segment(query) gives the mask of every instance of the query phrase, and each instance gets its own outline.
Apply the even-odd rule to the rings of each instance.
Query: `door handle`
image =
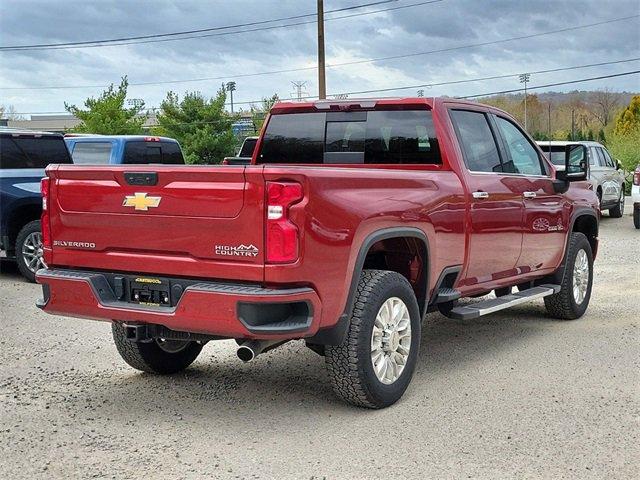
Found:
[[[523,193],[523,197],[526,198],[536,198],[536,193],[534,192],[526,191],[524,192]]]
[[[475,191],[477,192],[473,192],[472,195],[474,199],[485,199],[489,197],[489,193],[488,192],[480,191]]]

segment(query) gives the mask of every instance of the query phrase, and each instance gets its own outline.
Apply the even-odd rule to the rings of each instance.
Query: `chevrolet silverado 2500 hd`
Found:
[[[549,315],[563,320],[582,317],[590,300],[593,260],[597,252],[599,212],[597,195],[586,180],[587,158],[584,146],[567,145],[564,171],[556,171],[529,136],[505,112],[486,106],[457,100],[416,98],[278,103],[272,109],[249,166],[51,166],[42,184],[46,207],[42,219],[46,267],[36,275],[44,290],[38,306],[50,313],[112,322],[114,342],[125,361],[142,372],[173,373],[190,366],[208,340],[236,339],[239,357],[245,361],[290,339],[304,339],[309,347],[325,357],[333,388],[340,398],[357,405],[378,409],[396,402],[407,388],[417,363],[423,315],[435,309],[452,318],[467,320],[542,297]],[[495,291],[497,298],[458,302]]]

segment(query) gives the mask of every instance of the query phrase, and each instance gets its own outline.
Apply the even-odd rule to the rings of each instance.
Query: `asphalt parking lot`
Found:
[[[305,348],[301,342],[293,342],[243,365],[235,356],[234,342],[209,343],[193,366],[181,374],[161,378],[136,372],[124,364],[113,347],[109,324],[44,315],[34,305],[41,287],[24,282],[10,264],[4,264],[0,280],[0,305],[2,332],[0,339],[0,470],[5,478],[378,478],[640,478],[640,231],[636,231],[628,214],[621,220],[603,217],[592,301],[585,318],[566,323],[547,318],[541,301],[470,322],[452,321],[436,313],[429,315],[423,328],[421,357],[412,384],[400,403],[383,411],[360,410],[343,404],[333,396],[321,357]]]

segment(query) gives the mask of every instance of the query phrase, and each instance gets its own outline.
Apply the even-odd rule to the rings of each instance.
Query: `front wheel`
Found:
[[[35,282],[35,275],[36,271],[42,268],[46,268],[43,256],[43,247],[40,220],[35,220],[28,223],[20,230],[16,239],[15,251],[18,267],[22,275],[30,282]]]
[[[614,207],[609,209],[609,213],[610,217],[615,218],[620,218],[623,216],[624,212],[624,202],[625,204],[624,190],[622,190],[617,205]]]
[[[342,400],[357,406],[378,409],[392,405],[402,396],[410,383],[417,360],[420,342],[421,324],[416,297],[408,281],[396,272],[377,270],[365,270],[361,275],[357,290],[354,308],[346,337],[340,346],[325,346],[325,358],[334,391]]]
[[[580,233],[571,233],[568,250],[565,259],[564,271],[561,283],[561,290],[557,293],[544,298],[545,306],[549,314],[555,318],[568,320],[580,318],[585,313],[590,300],[593,278],[593,256],[591,246],[584,234]]]
[[[119,353],[123,360],[132,367],[143,372],[159,374],[172,374],[183,370],[193,363],[203,348],[203,344],[193,341],[155,339],[149,342],[134,342],[126,338],[126,333],[123,324],[118,322],[112,322],[112,331],[114,342]]]

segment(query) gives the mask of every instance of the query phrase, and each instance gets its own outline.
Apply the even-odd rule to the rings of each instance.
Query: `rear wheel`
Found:
[[[634,225],[636,229],[640,229],[640,206],[636,206],[634,209],[633,216]]]
[[[31,282],[35,282],[35,275],[36,271],[42,268],[46,268],[43,256],[43,247],[40,220],[35,220],[26,224],[20,231],[17,236],[15,248],[17,264],[22,275]]]
[[[162,374],[169,374],[178,372],[183,370],[193,363],[203,348],[202,344],[192,341],[156,339],[149,342],[134,342],[126,338],[125,328],[122,323],[112,321],[112,333],[117,350],[125,362],[135,369],[149,373]]]
[[[365,270],[361,275],[356,296],[355,304],[346,338],[340,346],[325,346],[325,358],[334,391],[343,400],[354,405],[370,408],[382,408],[392,405],[403,395],[409,384],[416,364],[419,350],[421,325],[418,306],[414,293],[408,281],[396,272],[377,270]]]
[[[609,213],[610,217],[616,218],[620,218],[623,216],[624,212],[624,205],[625,201],[624,194],[624,190],[622,190],[620,194],[620,197],[616,206],[612,208],[609,209]]]
[[[564,271],[561,283],[561,290],[555,294],[544,298],[545,305],[548,313],[555,318],[568,320],[580,318],[587,309],[591,293],[593,277],[593,257],[591,247],[585,235],[581,233],[572,233],[565,260]]]

